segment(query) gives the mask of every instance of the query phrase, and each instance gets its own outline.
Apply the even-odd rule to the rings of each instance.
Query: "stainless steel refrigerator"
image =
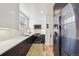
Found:
[[[60,22],[61,29],[60,30],[61,34],[60,32],[61,40],[61,46],[60,44],[61,51],[61,55],[64,56],[79,56],[79,4],[77,3],[71,3],[73,4],[70,3],[68,4],[61,10],[60,14],[61,20],[59,20]]]

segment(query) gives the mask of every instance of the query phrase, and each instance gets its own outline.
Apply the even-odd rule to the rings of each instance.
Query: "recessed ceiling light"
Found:
[[[44,14],[44,11],[42,10],[39,12],[42,14]]]

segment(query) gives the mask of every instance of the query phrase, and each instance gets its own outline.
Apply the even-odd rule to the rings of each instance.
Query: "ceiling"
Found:
[[[22,4],[21,2],[20,6],[22,6],[23,7],[24,6],[24,10],[30,13],[31,12],[32,13],[33,12],[34,14],[37,14],[41,16],[44,15],[51,13],[51,11],[48,10],[51,9],[51,7],[53,7],[53,3],[25,3],[25,4]],[[19,8],[22,9],[22,8]],[[23,5],[23,6],[22,5]],[[30,11],[30,12],[29,12]]]

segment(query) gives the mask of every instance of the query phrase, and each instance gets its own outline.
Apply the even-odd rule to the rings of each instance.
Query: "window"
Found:
[[[19,29],[21,30],[25,30],[29,28],[29,19],[21,10],[19,13]]]

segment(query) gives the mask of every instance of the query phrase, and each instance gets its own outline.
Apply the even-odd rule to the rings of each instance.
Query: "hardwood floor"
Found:
[[[44,56],[54,56],[53,50],[53,46],[52,45],[48,46],[47,46],[43,44],[43,52]]]
[[[34,44],[36,43],[32,44],[32,45],[27,54],[27,56],[43,56],[43,49],[42,44]]]
[[[41,44],[36,44],[34,42],[28,53],[27,52],[27,56],[54,56],[53,50],[53,46],[45,46],[47,45],[40,43]]]

